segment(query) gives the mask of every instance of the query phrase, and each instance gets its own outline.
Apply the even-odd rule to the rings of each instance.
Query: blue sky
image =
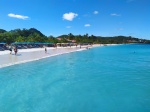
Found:
[[[20,28],[20,29],[24,28],[28,29],[33,27],[39,30],[47,36],[53,35],[54,36],[58,36],[63,34],[67,34],[71,33],[75,35],[81,34],[82,35],[88,33],[89,35],[104,36],[112,36],[123,35],[127,36],[131,35],[131,36],[139,38],[150,39],[150,0],[0,0],[0,28],[8,31],[14,29]]]

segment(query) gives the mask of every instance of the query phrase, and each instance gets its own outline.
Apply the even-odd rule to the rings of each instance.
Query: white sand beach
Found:
[[[91,48],[94,47],[98,47],[103,46],[105,45],[96,44],[92,46],[82,46],[80,49],[80,46],[64,47],[56,47],[58,48],[51,47],[47,47],[47,53],[45,53],[45,48],[40,48],[24,49],[19,49],[17,54],[16,56],[14,52],[12,52],[12,53],[11,55],[9,50],[4,51],[0,51],[0,68],[10,66],[16,64],[24,63],[37,60],[49,57],[63,54],[68,53],[79,51],[86,50],[87,47]],[[112,45],[117,45],[115,44],[110,44],[107,46]]]

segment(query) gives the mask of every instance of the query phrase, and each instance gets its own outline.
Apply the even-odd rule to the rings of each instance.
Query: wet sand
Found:
[[[87,46],[82,46],[80,49],[80,46],[72,46],[74,47],[69,48],[71,47],[60,47],[56,48],[50,47],[47,48],[47,53],[45,53],[45,48],[41,48],[25,49],[19,49],[17,54],[16,56],[14,52],[12,52],[12,53],[11,55],[9,50],[5,51],[0,51],[0,68],[1,68],[17,64],[24,63],[32,61],[34,61],[49,57],[63,54],[73,52],[79,51],[86,50]],[[88,46],[89,48],[94,47],[96,47],[105,46],[101,44],[96,44],[92,46]],[[118,45],[116,44],[107,44],[108,46],[113,45]]]
[[[4,52],[3,53],[3,54],[1,53],[0,58],[0,68],[10,66],[16,64],[28,62],[38,60],[40,59],[49,57],[58,55],[72,52],[83,50],[85,50],[85,48],[80,48],[82,49],[78,48],[74,47],[75,48],[47,48],[47,53],[45,53],[44,48],[37,49],[35,48],[36,49],[31,49],[19,50],[19,51],[16,56],[14,52],[11,53],[13,54],[10,54],[10,51],[0,51],[0,52]]]

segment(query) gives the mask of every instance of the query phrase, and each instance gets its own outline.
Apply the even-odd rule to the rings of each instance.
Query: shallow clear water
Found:
[[[134,44],[132,45],[126,45],[112,46],[100,47],[94,48],[80,52],[76,52],[72,53],[44,59],[37,61],[21,64],[16,65],[0,69],[0,112],[150,112],[150,45],[144,45]]]

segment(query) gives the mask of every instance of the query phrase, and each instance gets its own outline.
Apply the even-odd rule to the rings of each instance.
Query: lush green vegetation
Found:
[[[89,36],[88,34],[82,35],[74,35],[71,33],[67,35],[62,35],[57,37],[49,36],[48,37],[43,34],[38,30],[34,28],[29,28],[31,29],[17,29],[9,31],[3,30],[5,29],[0,29],[0,42],[4,42],[8,44],[15,42],[47,42],[60,43],[71,42],[73,41],[79,43],[100,43],[104,44],[123,43],[132,43],[137,42],[146,43],[150,43],[150,41],[148,40],[141,39],[130,37],[132,36],[122,36],[108,37],[104,37],[91,35]]]

